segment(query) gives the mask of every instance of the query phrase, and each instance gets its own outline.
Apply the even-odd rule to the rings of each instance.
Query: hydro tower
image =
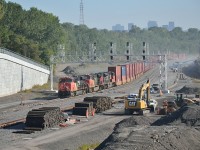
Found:
[[[81,0],[80,5],[80,20],[79,24],[82,25],[84,25],[84,19],[83,6],[83,0]]]

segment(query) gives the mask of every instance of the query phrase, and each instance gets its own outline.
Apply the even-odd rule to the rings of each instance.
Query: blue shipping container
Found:
[[[121,72],[122,76],[126,76],[126,66],[121,66]]]

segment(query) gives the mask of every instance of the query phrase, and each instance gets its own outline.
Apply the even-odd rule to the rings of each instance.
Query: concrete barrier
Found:
[[[1,97],[13,94],[23,90],[29,89],[31,88],[35,85],[42,85],[48,82],[48,80],[50,73],[49,67],[42,64],[36,62],[30,59],[17,54],[5,49],[0,48],[0,97]]]

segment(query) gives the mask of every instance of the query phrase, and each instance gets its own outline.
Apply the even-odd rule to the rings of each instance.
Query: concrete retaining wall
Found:
[[[49,67],[43,67],[39,65],[38,65],[34,62],[33,64],[28,58],[27,61],[23,57],[23,60],[19,58],[21,57],[21,56],[17,58],[6,53],[3,53],[1,48],[0,55],[0,97],[1,97],[13,94],[26,89],[30,89],[35,85],[42,85],[46,83],[47,83],[49,76],[50,72],[48,68]]]

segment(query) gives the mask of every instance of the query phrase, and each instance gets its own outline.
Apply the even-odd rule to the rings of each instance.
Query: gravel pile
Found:
[[[155,119],[147,116],[133,116],[129,118],[122,121],[115,126],[113,133],[96,148],[96,150],[120,150],[122,149],[127,150],[138,149],[136,150],[151,149],[157,149],[161,150],[172,149],[178,149],[187,150],[185,149],[199,150],[200,140],[200,106],[195,104],[190,105],[182,107],[178,110],[170,115],[161,118],[155,121]]]
[[[116,124],[115,129],[121,128],[132,127],[135,125],[151,125],[155,120],[152,118],[145,117],[141,116],[132,116],[132,117],[125,119],[120,122]]]
[[[158,126],[165,125],[179,125],[186,124],[188,126],[200,126],[200,105],[194,104],[190,104],[192,105],[187,105],[183,106],[179,109],[171,114],[163,117],[154,122],[152,125]]]
[[[200,93],[200,87],[195,87],[185,86],[179,90],[176,91],[176,93],[180,93],[189,94]]]
[[[76,74],[75,70],[73,70],[75,69],[69,66],[68,66],[61,72],[63,72],[67,75],[72,75],[72,76]]]
[[[183,71],[184,74],[190,77],[197,78],[195,79],[200,79],[200,62],[199,64],[200,60],[195,60],[197,61],[193,61],[195,62],[187,67],[183,67],[182,71]]]
[[[179,150],[189,150],[187,149],[195,150],[199,150],[200,140],[200,133],[197,129],[182,126],[178,127],[179,126],[164,126],[166,127],[158,126],[138,126],[137,128],[135,127],[129,127],[121,129],[121,131],[114,131],[102,144],[94,150],[143,150],[147,149],[152,150],[170,150],[174,149]]]

